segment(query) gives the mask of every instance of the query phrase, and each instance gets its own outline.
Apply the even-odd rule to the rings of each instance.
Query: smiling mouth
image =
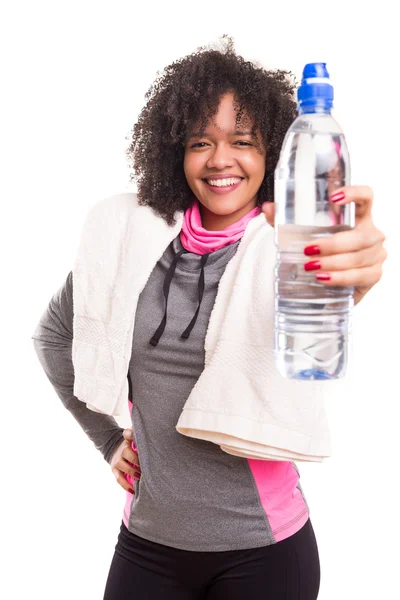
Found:
[[[232,187],[243,181],[244,178],[240,178],[236,178],[218,179],[214,180],[211,178],[206,178],[202,179],[202,181],[211,187],[214,187],[218,189]]]

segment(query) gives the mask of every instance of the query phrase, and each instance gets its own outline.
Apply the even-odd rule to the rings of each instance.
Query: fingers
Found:
[[[113,467],[112,470],[117,480],[125,489],[129,489],[124,485],[122,483],[126,482],[125,474],[130,475],[133,479],[141,479],[141,472],[140,468],[136,463],[132,465],[131,463],[126,460],[121,456]]]
[[[141,473],[140,464],[138,454],[134,452],[131,448],[127,447],[122,450],[121,455],[115,465],[118,469],[124,473],[130,474],[133,477],[140,479]]]
[[[132,493],[133,491],[132,484],[128,482],[128,481],[124,475],[119,469],[113,467],[112,471],[118,483],[123,489]]]
[[[124,472],[132,475],[135,473],[141,473],[141,471],[138,459],[136,458],[135,462],[132,460],[128,460],[121,456],[115,465],[118,468]]]
[[[140,463],[138,453],[133,450],[132,448],[127,446],[128,447],[123,448],[121,455],[121,457],[139,467],[140,467]]]
[[[366,267],[359,269],[349,269],[341,271],[331,271],[327,273],[324,271],[319,271],[316,275],[316,279],[325,286],[330,287],[336,286],[355,287],[362,289],[368,289],[380,281],[383,271],[381,264],[376,264],[370,267]]]
[[[360,269],[373,266],[377,263],[383,263],[386,259],[387,253],[380,243],[356,252],[346,252],[324,257],[319,255],[304,264],[305,271],[326,272],[340,271],[350,269]]]
[[[133,434],[132,429],[123,429],[123,440],[114,453],[111,463],[113,473],[119,485],[131,493],[134,493],[132,486],[134,479],[141,479],[141,472],[138,453],[133,450],[132,446],[136,447],[133,440]]]
[[[372,188],[368,186],[358,185],[353,185],[351,186],[343,186],[342,188],[336,189],[330,198],[333,204],[340,206],[354,202],[356,206],[356,222],[357,224],[371,218],[373,199],[374,194]],[[273,227],[274,226],[275,208],[274,202],[265,202],[261,207],[266,217],[267,222]]]
[[[311,241],[305,250],[305,254],[310,255],[307,249],[313,247],[319,249],[313,251],[312,255],[318,254],[318,258],[325,255],[335,255],[343,253],[356,252],[363,249],[372,247],[381,244],[385,241],[385,234],[373,226],[368,228],[356,226],[353,230],[339,232],[321,239]]]
[[[139,478],[141,473],[140,464],[138,453],[133,451],[131,447],[126,445],[123,448],[123,444],[128,444],[129,442],[124,440],[119,448],[119,454],[117,452],[112,466],[125,473],[129,474],[134,477]]]
[[[334,204],[343,205],[354,202],[356,206],[356,218],[361,220],[367,217],[370,217],[373,203],[373,190],[369,186],[354,185],[350,186],[345,186],[336,190],[330,197],[330,199]]]

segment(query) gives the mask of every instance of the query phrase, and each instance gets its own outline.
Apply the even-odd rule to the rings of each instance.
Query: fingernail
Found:
[[[316,274],[316,276],[317,281],[318,280],[324,281],[328,281],[332,278],[331,277],[329,274],[325,273],[320,273]]]
[[[304,253],[305,255],[310,256],[320,254],[321,251],[320,250],[319,246],[313,245],[314,246],[309,246],[304,249]]]
[[[317,270],[321,268],[321,264],[320,261],[312,261],[304,264],[304,267],[305,271],[310,271]]]
[[[345,194],[343,192],[339,192],[330,196],[330,200],[333,202],[338,202],[344,199],[345,198]]]

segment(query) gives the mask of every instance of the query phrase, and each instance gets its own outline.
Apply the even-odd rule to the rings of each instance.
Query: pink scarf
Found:
[[[189,251],[201,255],[212,252],[235,242],[241,238],[249,221],[261,212],[261,208],[257,206],[246,214],[238,221],[220,231],[209,231],[202,227],[200,208],[198,199],[194,198],[192,205],[185,211],[182,227],[180,234],[180,240],[184,248]]]

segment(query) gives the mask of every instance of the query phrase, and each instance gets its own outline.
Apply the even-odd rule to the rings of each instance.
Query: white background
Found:
[[[2,436],[1,544],[6,555],[0,593],[7,600],[26,598],[101,600],[121,520],[125,496],[107,464],[64,407],[43,372],[35,354],[31,336],[47,304],[71,270],[84,218],[91,206],[105,196],[131,189],[125,153],[126,138],[144,103],[144,95],[159,70],[202,45],[212,43],[225,33],[234,36],[237,52],[266,66],[292,70],[299,80],[305,62],[326,61],[335,87],[335,115],[346,135],[352,159],[353,183],[370,185],[375,191],[374,220],[386,234],[389,254],[382,280],[355,310],[354,358],[345,395],[328,407],[334,456],[319,465],[298,463],[320,551],[321,569],[320,600],[396,598],[399,593],[398,448],[398,345],[399,177],[399,100],[397,6],[390,0],[371,4],[353,1],[319,2],[177,2],[59,1],[14,2],[1,13],[1,210]]]

